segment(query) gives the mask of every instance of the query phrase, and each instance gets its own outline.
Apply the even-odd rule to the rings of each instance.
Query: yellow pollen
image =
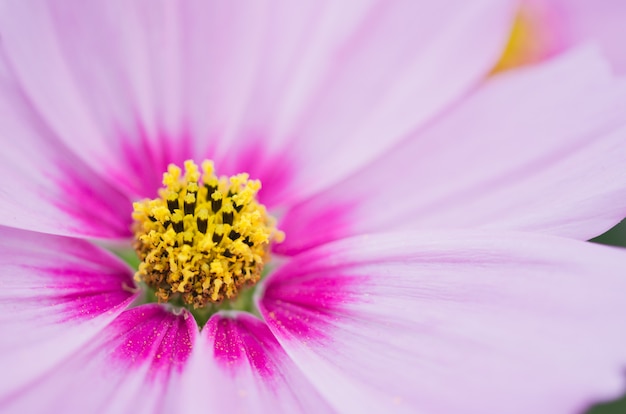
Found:
[[[174,295],[180,295],[184,303],[199,308],[227,299],[234,299],[244,285],[251,285],[259,281],[264,264],[269,258],[269,246],[271,242],[282,242],[285,234],[275,228],[275,220],[267,214],[265,207],[257,202],[256,196],[262,185],[258,180],[250,180],[248,174],[244,173],[229,177],[216,177],[212,161],[202,162],[202,175],[194,161],[184,161],[184,176],[178,166],[170,165],[163,177],[163,186],[155,199],[147,199],[134,203],[134,247],[142,262],[134,278],[153,288],[159,301],[167,301]]]

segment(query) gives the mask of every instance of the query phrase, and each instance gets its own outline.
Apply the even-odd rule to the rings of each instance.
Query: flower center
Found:
[[[207,161],[202,162],[202,176],[194,161],[186,161],[184,176],[179,167],[171,164],[163,177],[164,187],[158,191],[159,197],[134,203],[133,228],[135,239],[133,245],[141,261],[134,279],[144,282],[155,290],[155,294],[159,301],[166,301],[179,296],[185,304],[198,308],[227,299],[234,299],[243,286],[254,284],[259,281],[264,264],[269,258],[269,245],[272,241],[281,242],[285,234],[276,229],[275,220],[267,214],[265,207],[255,199],[261,185],[259,180],[250,180],[248,174],[243,173],[228,177],[216,177],[213,162]]]

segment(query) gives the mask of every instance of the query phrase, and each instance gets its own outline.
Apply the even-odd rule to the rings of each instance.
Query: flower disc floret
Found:
[[[134,247],[141,261],[134,279],[144,282],[155,290],[155,294],[159,301],[167,301],[176,296],[181,297],[184,304],[199,308],[228,299],[234,299],[242,287],[259,281],[264,264],[269,259],[269,243],[282,241],[284,234],[276,229],[275,220],[267,214],[265,207],[256,200],[256,196],[261,187],[260,180],[250,180],[248,174],[243,173],[228,177],[217,177],[214,173],[214,164],[210,161],[202,162],[202,175],[194,161],[186,161],[184,175],[179,167],[170,164],[163,178],[163,186],[155,199],[147,199],[134,203]]]

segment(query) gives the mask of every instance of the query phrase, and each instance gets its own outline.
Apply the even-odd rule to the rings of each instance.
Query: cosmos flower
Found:
[[[626,73],[626,52],[623,46],[623,40],[626,36],[626,4],[620,0],[523,0],[506,53],[498,67],[503,69],[542,61],[575,46],[586,43],[592,43],[600,47],[618,73]]]
[[[308,1],[15,1],[1,2],[0,129],[3,141],[0,168],[0,365],[0,406],[3,412],[282,412],[577,413],[592,402],[617,395],[624,385],[622,369],[626,360],[624,251],[583,242],[613,226],[626,213],[625,83],[613,76],[595,49],[577,49],[541,65],[488,77],[506,42],[517,4],[503,0],[366,2]],[[133,245],[142,262],[136,271],[110,251],[128,253]]]

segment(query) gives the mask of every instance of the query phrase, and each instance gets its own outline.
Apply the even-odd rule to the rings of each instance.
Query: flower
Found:
[[[625,84],[611,75],[594,49],[577,49],[542,65],[486,78],[505,44],[516,4],[508,1],[287,2],[153,1],[19,1],[0,4],[2,135],[0,209],[0,314],[2,318],[0,404],[4,412],[355,412],[494,413],[563,413],[579,411],[593,401],[617,395],[623,385],[622,366],[626,360],[624,251],[583,242],[614,225],[626,212]],[[208,295],[187,300],[200,309],[222,293],[226,297],[200,331],[193,306],[135,302],[141,297],[129,266],[106,249],[130,248],[132,235],[144,261],[136,278],[154,287],[163,301],[184,292],[202,271]],[[257,312],[223,309],[232,301],[216,280],[239,290],[235,277],[247,274],[254,280],[260,261],[268,274],[256,287]],[[242,239],[243,229],[254,230],[257,242],[234,247],[238,268],[195,262],[204,248],[218,262],[232,258],[219,243],[234,226],[242,226],[232,243]],[[188,159],[204,165],[202,179],[189,161],[184,176],[180,168]],[[213,245],[197,233],[219,237]],[[179,262],[163,258],[175,249]]]
[[[524,64],[539,62],[582,43],[592,43],[601,48],[617,72],[622,74],[626,72],[626,55],[621,40],[626,37],[626,8],[622,2],[613,0],[524,0],[516,21],[514,32],[504,57],[497,66],[500,70]]]

